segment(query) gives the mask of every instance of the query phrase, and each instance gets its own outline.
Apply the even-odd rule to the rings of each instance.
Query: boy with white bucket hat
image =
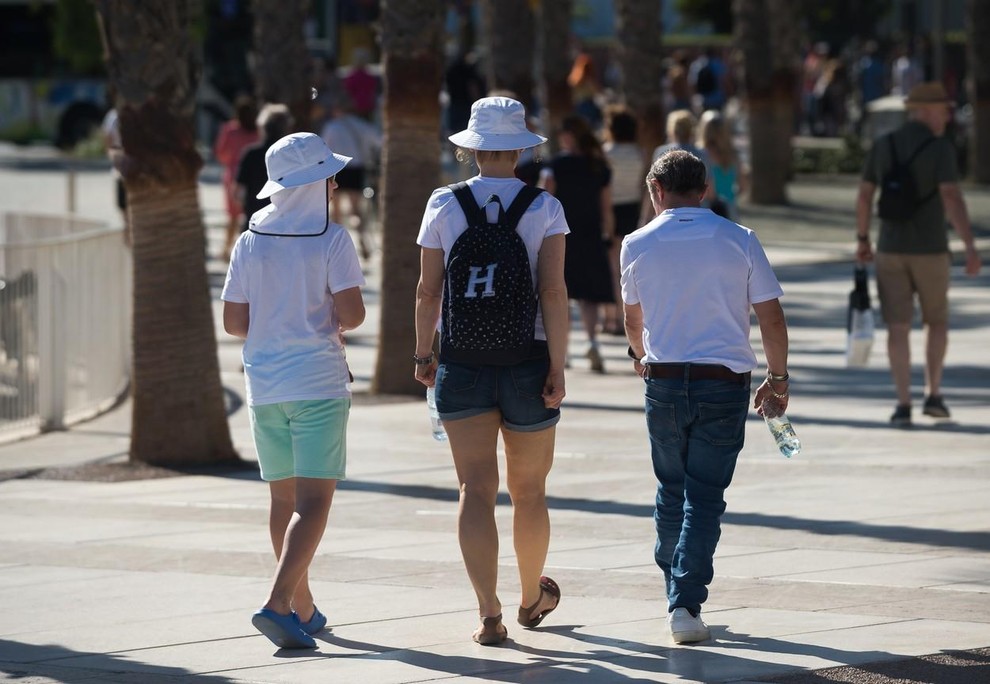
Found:
[[[329,204],[337,187],[333,176],[345,166],[350,158],[333,153],[320,137],[308,132],[286,135],[270,147],[265,156],[268,179],[257,198],[270,197],[272,204],[256,212],[233,248],[222,295],[224,328],[228,333],[246,339],[242,353],[250,417],[262,478],[269,482],[271,497],[270,534],[278,562],[268,602],[252,616],[253,625],[281,648],[313,648],[317,644],[311,635],[322,630],[328,620],[314,605],[307,577],[308,567],[323,534],[337,481],[345,477],[346,453],[345,434],[350,405],[350,380],[341,334],[360,325],[366,316],[360,288],[365,283],[355,248],[345,228],[330,221]]]

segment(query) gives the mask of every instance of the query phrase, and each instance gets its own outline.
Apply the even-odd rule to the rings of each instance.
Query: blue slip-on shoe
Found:
[[[312,616],[309,620],[304,622],[300,620],[300,626],[304,632],[310,635],[316,634],[322,631],[325,627],[328,621],[326,616],[320,612],[318,608],[314,605],[314,611]]]
[[[314,648],[318,645],[315,640],[302,629],[298,616],[294,613],[287,615],[282,615],[270,609],[262,608],[252,615],[252,624],[279,648],[293,649]]]

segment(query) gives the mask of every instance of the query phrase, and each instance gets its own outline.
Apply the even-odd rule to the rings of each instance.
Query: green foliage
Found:
[[[861,172],[866,156],[865,150],[859,137],[855,135],[848,135],[843,140],[841,148],[827,147],[809,147],[795,146],[793,150],[793,168],[796,173],[821,174],[857,174]]]
[[[97,23],[95,8],[90,0],[58,0],[52,20],[53,52],[64,63],[73,74],[82,75],[93,75],[103,73],[103,50]]]

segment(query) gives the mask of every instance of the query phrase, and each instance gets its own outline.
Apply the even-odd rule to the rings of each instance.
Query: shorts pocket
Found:
[[[450,363],[444,363],[438,367],[436,382],[438,386],[438,391],[455,393],[473,390],[477,386],[481,371],[479,367]]]
[[[528,399],[542,399],[543,387],[545,383],[549,366],[549,362],[542,360],[528,361],[512,366],[509,370],[515,391],[518,396]]]
[[[745,425],[748,414],[749,401],[725,403],[698,403],[698,410],[699,419],[695,434],[710,444],[718,446],[730,446],[741,445],[745,434]]]

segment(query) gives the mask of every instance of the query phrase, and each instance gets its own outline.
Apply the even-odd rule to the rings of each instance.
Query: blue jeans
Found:
[[[708,596],[708,586],[713,578],[713,557],[720,534],[720,518],[725,509],[724,492],[731,481],[738,456],[743,446],[750,394],[749,384],[724,380],[688,380],[678,379],[646,379],[646,414],[654,472],[658,481],[655,517],[657,536],[654,558],[665,576],[669,611],[682,606],[697,615]]]

